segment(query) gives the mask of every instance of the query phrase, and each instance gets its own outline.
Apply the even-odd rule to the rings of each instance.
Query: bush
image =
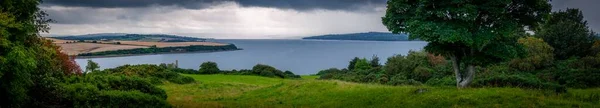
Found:
[[[85,75],[87,76],[79,77],[72,77],[65,80],[66,83],[71,83],[75,84],[80,83],[87,83],[95,85],[99,90],[115,90],[134,91],[138,91],[159,97],[163,99],[167,98],[165,91],[151,84],[149,80],[138,77],[132,76],[121,76],[101,75]]]
[[[83,77],[71,77],[65,80],[66,82],[62,84],[61,92],[64,94],[64,99],[57,99],[60,100],[68,100],[62,103],[66,107],[124,107],[171,107],[165,100],[167,97],[165,91],[151,84],[147,80],[137,77],[115,76],[100,75],[96,76],[87,75]]]
[[[422,85],[422,83],[418,81],[412,79],[408,79],[404,76],[398,75],[394,76],[393,75],[390,79],[390,81],[386,84],[391,85]]]
[[[427,68],[428,67],[418,66],[420,67],[416,67],[413,71],[413,73],[409,76],[413,76],[411,78],[418,81],[423,82],[424,82],[428,80],[429,80],[429,77],[430,79],[432,75],[433,69]]]
[[[559,79],[559,83],[563,84],[569,87],[580,88],[600,87],[600,70],[596,69],[585,69],[580,70],[572,70],[567,73],[561,75]]]
[[[300,78],[300,76],[296,75],[289,71],[286,71],[286,73],[282,72],[282,71],[277,69],[273,67],[268,65],[258,64],[252,68],[251,74],[268,77],[272,77],[287,78]]]
[[[172,68],[166,68],[161,66],[149,64],[142,64],[140,65],[125,65],[114,68],[108,69],[101,71],[89,73],[91,75],[114,75],[118,76],[122,75],[131,76],[137,76],[143,78],[149,78],[153,77],[158,78],[176,83],[190,83],[194,81],[190,81],[191,77],[189,78],[181,78],[184,77],[188,77],[186,76],[182,76],[175,72],[171,71]],[[155,82],[157,81],[152,81]]]
[[[145,94],[138,91],[118,91],[113,90],[109,91],[102,91],[98,94],[97,98],[97,102],[90,102],[93,103],[98,103],[92,106],[104,107],[108,106],[117,107],[132,107],[153,108],[168,108],[172,106],[164,100],[157,97]],[[85,106],[87,107],[89,105],[82,105],[82,107]]]
[[[528,55],[524,58],[516,59],[512,60],[509,64],[511,68],[524,71],[532,71],[538,69],[539,69],[552,65],[552,64],[554,60],[554,49],[544,41],[544,40],[532,37],[525,37],[527,38],[522,38],[518,40],[519,44],[523,45]]]
[[[186,84],[191,83],[196,81],[193,79],[194,78],[181,76],[179,77],[173,78],[168,81],[179,84]]]
[[[215,74],[220,72],[220,70],[215,62],[205,62],[201,64],[200,67],[200,68],[198,72],[201,74]]]
[[[316,75],[324,75],[334,73],[341,73],[341,70],[340,70],[336,68],[332,68],[328,69],[319,71]]]
[[[530,74],[501,74],[497,75],[491,76],[476,79],[473,83],[474,86],[479,86],[500,87],[515,87],[525,88],[546,89],[565,89],[565,88],[557,84],[542,81],[534,75]],[[567,91],[565,90],[556,90],[559,91]]]
[[[455,77],[451,76],[446,76],[448,77],[438,78],[433,78],[428,80],[425,84],[432,86],[454,86],[456,85],[456,81]]]

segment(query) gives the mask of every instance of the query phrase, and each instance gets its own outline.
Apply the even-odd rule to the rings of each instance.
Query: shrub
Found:
[[[215,74],[220,72],[220,70],[217,65],[217,63],[213,62],[208,61],[210,62],[205,62],[200,65],[200,68],[198,72],[201,74]]]
[[[413,73],[409,76],[413,76],[409,79],[413,79],[421,82],[425,82],[426,81],[430,79],[428,78],[431,78],[433,70],[434,69],[426,68],[428,67],[418,66],[420,67],[416,67],[413,71]]]
[[[527,55],[525,58],[516,59],[512,60],[509,64],[511,68],[524,71],[531,71],[542,68],[552,65],[552,64],[554,60],[554,49],[544,41],[544,40],[532,37],[525,37],[527,38],[522,38],[518,40],[519,44],[523,45],[526,51]]]
[[[355,71],[357,69],[362,70],[366,70],[371,69],[372,66],[369,64],[368,60],[367,60],[363,58],[364,59],[359,59],[356,63],[354,67]]]
[[[336,68],[331,68],[329,69],[319,71],[316,75],[323,75],[335,73],[339,73],[342,71]]]
[[[565,85],[569,87],[581,88],[600,87],[600,70],[596,69],[581,69],[579,70],[572,70],[567,73],[561,75],[559,79],[558,79],[560,83]]]
[[[168,108],[172,106],[164,100],[157,97],[142,93],[138,91],[118,91],[112,90],[110,91],[102,91],[98,94],[96,102],[89,102],[92,103],[98,103],[93,106],[105,107],[107,106],[118,107],[132,107],[153,108]],[[87,108],[87,105],[83,105],[81,106],[86,106]]]
[[[390,79],[390,81],[386,84],[391,85],[422,85],[422,83],[418,81],[412,79],[408,79],[404,76],[398,75],[394,76],[393,75]]]
[[[165,91],[151,84],[147,81],[141,78],[137,77],[113,76],[102,75],[100,76],[93,76],[87,75],[83,77],[71,77],[67,79],[65,83],[61,84],[63,88],[61,90],[64,95],[63,99],[57,99],[60,100],[66,100],[65,103],[61,103],[67,107],[138,107],[171,107],[165,100],[167,97]]]
[[[521,74],[502,74],[480,78],[476,79],[473,83],[473,85],[478,86],[502,87],[515,87],[525,88],[546,89],[565,89],[565,88],[556,84],[551,83],[542,81],[534,75],[525,73]],[[559,91],[567,91],[565,90],[556,90]]]
[[[256,75],[268,77],[272,77],[287,78],[300,78],[300,76],[298,75],[292,74],[294,73],[290,71],[286,71],[285,73],[280,70],[277,69],[273,67],[268,65],[258,64],[253,67],[251,72],[249,73]]]
[[[451,76],[446,76],[448,77],[438,78],[433,78],[428,80],[425,84],[432,86],[454,86],[456,85],[456,81],[455,77]]]
[[[139,65],[125,65],[114,68],[108,69],[101,71],[89,73],[92,75],[114,75],[121,76],[119,75],[132,76],[137,76],[143,78],[148,78],[153,77],[158,78],[176,83],[191,83],[190,81],[191,77],[189,78],[181,78],[184,77],[188,77],[186,76],[182,76],[175,72],[171,71],[172,68],[167,68],[156,65],[148,64],[143,64]]]

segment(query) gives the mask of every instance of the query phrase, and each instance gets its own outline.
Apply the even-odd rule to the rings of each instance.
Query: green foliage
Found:
[[[568,9],[565,11],[560,11],[552,13],[549,18],[537,32],[540,34],[535,35],[541,38],[551,46],[554,48],[554,53],[557,59],[563,60],[572,57],[582,57],[586,55],[589,51],[594,41],[595,36],[594,35],[595,33],[591,32],[587,25],[587,21],[583,20],[584,19],[583,14],[579,9]]]
[[[379,62],[379,57],[378,57],[375,55],[374,55],[371,60],[369,64],[371,64],[372,67],[380,67],[381,65]]]
[[[220,72],[221,70],[218,68],[217,63],[213,62],[208,61],[210,62],[205,62],[200,65],[200,68],[198,72],[201,74],[215,74]]]
[[[447,77],[439,78],[433,78],[429,80],[425,83],[426,85],[435,86],[455,86],[456,84],[456,79],[452,76],[445,76]]]
[[[526,53],[527,51],[527,56],[524,58],[517,59],[513,59],[510,63],[510,67],[516,69],[524,71],[531,71],[542,68],[552,65],[554,58],[553,48],[541,39],[536,38],[532,37],[525,37],[527,38],[522,38],[518,40],[518,43],[524,46]]]
[[[154,77],[169,81],[175,83],[181,84],[185,84],[195,82],[189,78],[185,78],[185,76],[182,76],[175,72],[171,71],[171,69],[163,67],[156,65],[146,64],[142,64],[140,65],[125,65],[114,68],[108,69],[101,71],[90,73],[88,74],[107,75],[119,75],[134,76],[138,76],[143,78],[147,78]]]
[[[406,0],[390,0],[388,2],[386,14],[382,19],[387,28],[394,33],[410,33],[410,39],[419,39],[430,42],[425,48],[429,52],[446,56],[457,56],[463,62],[467,64],[483,64],[496,61],[509,59],[517,55],[518,48],[516,42],[517,37],[513,34],[516,32],[525,32],[519,30],[526,26],[534,26],[549,12],[551,7],[546,0],[521,1],[515,0],[470,1],[463,0],[453,1],[442,1],[422,0],[418,1]]]
[[[86,67],[86,72],[92,72],[96,71],[96,69],[100,68],[98,64],[97,63],[92,61],[93,60],[88,60],[87,64],[88,62],[88,65]]]
[[[164,90],[161,89],[157,87],[150,83],[148,79],[141,78],[141,77],[131,76],[127,76],[97,75],[85,75],[87,76],[79,77],[71,77],[65,81],[66,86],[67,85],[75,85],[73,86],[86,85],[86,83],[88,83],[95,86],[96,89],[101,90],[109,90],[132,91],[138,91],[144,93],[161,98],[162,99],[166,99],[167,97]]]
[[[366,59],[357,59],[354,70],[347,70],[343,69],[341,70],[333,68],[321,71],[316,75],[320,75],[320,79],[334,79],[346,81],[370,83],[376,83],[394,85],[419,85],[431,79],[442,78],[451,75],[450,68],[447,63],[440,63],[445,61],[443,57],[431,55],[425,52],[410,51],[407,56],[397,55],[389,58],[384,66],[370,67],[374,65],[369,64]],[[370,60],[373,61],[378,61],[376,60]]]
[[[369,64],[368,60],[367,60],[363,58],[364,59],[359,59],[354,66],[354,69],[357,70],[367,70],[371,69],[371,65]]]
[[[361,59],[357,57],[356,57],[354,58],[350,61],[348,66],[347,69],[349,70],[353,70],[355,67],[356,62],[357,62]]]
[[[457,79],[462,79],[457,82],[457,87],[466,87],[472,82],[474,72],[466,67],[483,66],[497,62],[511,59],[518,56],[521,49],[516,40],[526,31],[522,28],[529,27],[534,27],[551,11],[551,5],[545,0],[495,0],[479,1],[459,0],[447,1],[425,0],[389,0],[387,3],[387,9],[386,14],[382,19],[383,24],[393,33],[408,33],[411,39],[418,39],[430,42],[424,49],[429,52],[452,58]]]
[[[299,75],[295,75],[291,72],[290,71],[286,71],[285,73],[280,70],[277,69],[273,67],[268,65],[258,64],[252,68],[252,74],[261,76],[270,77],[287,78],[300,78],[300,76]]]

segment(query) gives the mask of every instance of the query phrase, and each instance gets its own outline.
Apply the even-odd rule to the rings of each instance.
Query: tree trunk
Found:
[[[457,88],[464,88],[468,87],[473,80],[473,79],[475,72],[475,66],[471,64],[467,65],[466,69],[466,73],[461,71],[460,58],[456,56],[452,56],[451,58],[450,56],[453,65],[453,69],[455,74],[456,80]]]
[[[460,64],[457,57],[455,56],[451,56],[453,57],[450,57],[452,62],[453,68],[455,75],[457,87],[460,87],[460,81],[462,81],[462,75],[460,71]]]
[[[473,80],[474,75],[475,71],[475,66],[473,65],[468,65],[467,67],[467,71],[465,76],[464,74],[462,79],[461,77],[462,81],[459,83],[458,84],[459,86],[457,87],[461,88],[465,88],[468,87]]]

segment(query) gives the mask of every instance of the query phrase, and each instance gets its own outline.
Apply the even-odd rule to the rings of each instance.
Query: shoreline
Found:
[[[168,52],[156,53],[138,54],[127,54],[111,55],[93,56],[82,56],[72,55],[75,56],[75,59],[83,59],[100,58],[107,58],[120,57],[137,56],[150,55],[167,54],[176,54],[193,53],[207,53],[220,52],[235,51],[240,50],[244,50],[240,48],[236,49],[227,50],[211,51],[200,51],[182,52]]]

